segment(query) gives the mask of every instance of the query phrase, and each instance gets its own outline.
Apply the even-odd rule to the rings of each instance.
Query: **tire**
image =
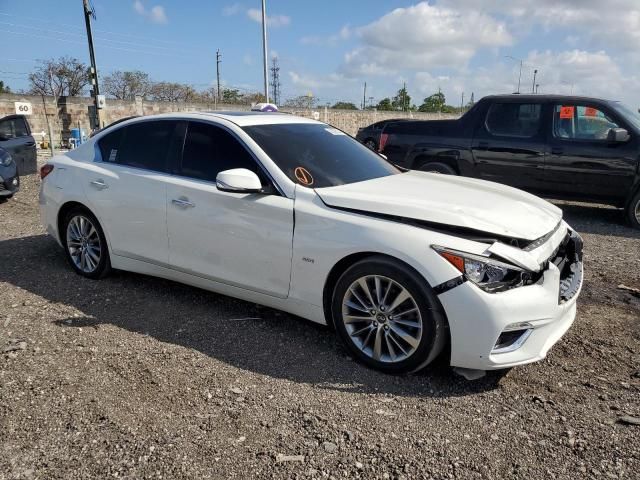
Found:
[[[69,211],[65,217],[60,235],[68,262],[76,273],[90,279],[99,279],[105,277],[111,270],[111,266],[106,238],[97,218],[85,208],[77,207]]]
[[[374,151],[377,151],[377,144],[374,140],[370,138],[365,141],[364,144],[366,146],[370,149]]]
[[[457,175],[456,170],[452,167],[444,163],[438,162],[426,161],[418,166],[418,170],[427,172],[443,174],[452,175]]]
[[[640,229],[640,190],[634,196],[628,206],[626,212],[627,219],[632,228]]]
[[[426,366],[440,354],[446,342],[446,319],[443,309],[434,292],[417,272],[395,260],[380,256],[372,256],[359,261],[346,270],[336,283],[332,299],[332,318],[338,335],[352,355],[367,366],[386,373],[399,374],[414,372]],[[364,290],[362,281],[368,287],[369,294]],[[393,312],[402,316],[394,318]],[[380,292],[381,303],[376,291]]]

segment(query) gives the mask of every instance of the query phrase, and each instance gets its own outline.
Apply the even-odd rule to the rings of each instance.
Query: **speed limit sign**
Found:
[[[15,110],[16,114],[23,115],[32,115],[33,112],[31,103],[25,102],[14,102],[15,104]]]

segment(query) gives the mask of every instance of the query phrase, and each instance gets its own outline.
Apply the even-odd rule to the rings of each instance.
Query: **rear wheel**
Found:
[[[426,161],[419,165],[418,170],[427,172],[444,174],[451,175],[458,175],[454,168],[444,163],[440,162]]]
[[[400,263],[382,256],[374,256],[363,260],[350,267],[339,279],[334,290],[332,305],[332,315],[338,334],[351,353],[364,364],[387,373],[406,373],[418,370],[426,366],[442,351],[446,337],[445,331],[446,321],[442,308],[433,291],[416,272]]]
[[[73,269],[80,275],[93,279],[98,279],[107,275],[111,269],[109,254],[105,236],[99,223],[93,214],[84,208],[74,208],[66,214],[61,234],[67,258]]]
[[[640,229],[640,191],[636,193],[636,194],[628,205],[626,213],[627,215],[627,219],[633,228]]]
[[[374,151],[378,150],[377,149],[377,145],[376,142],[372,139],[367,139],[364,143],[365,146]]]

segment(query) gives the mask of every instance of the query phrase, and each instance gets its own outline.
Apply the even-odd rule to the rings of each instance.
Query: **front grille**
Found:
[[[582,281],[583,272],[582,265],[582,259],[583,243],[581,237],[573,231],[569,231],[556,251],[552,256],[549,261],[555,264],[560,272],[559,303],[563,303],[573,298],[580,288]]]

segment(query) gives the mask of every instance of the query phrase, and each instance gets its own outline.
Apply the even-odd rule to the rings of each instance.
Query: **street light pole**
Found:
[[[91,68],[91,82],[93,87],[93,91],[97,128],[102,128],[100,116],[100,111],[98,107],[98,95],[100,94],[98,80],[98,75],[95,57],[91,25],[91,17],[95,13],[89,9],[88,0],[83,0],[83,7],[89,48]]]
[[[268,67],[267,39],[266,10],[266,0],[262,0],[262,23],[263,45],[263,56],[264,78],[264,93],[265,99],[268,104],[269,101],[269,90]]]
[[[520,93],[521,79],[522,74],[523,60],[510,55],[506,55],[505,58],[509,58],[511,59],[519,62],[519,73],[517,91],[518,95]]]
[[[538,71],[537,69],[534,69],[533,79],[532,88],[532,93],[535,93],[536,80],[536,76]]]

